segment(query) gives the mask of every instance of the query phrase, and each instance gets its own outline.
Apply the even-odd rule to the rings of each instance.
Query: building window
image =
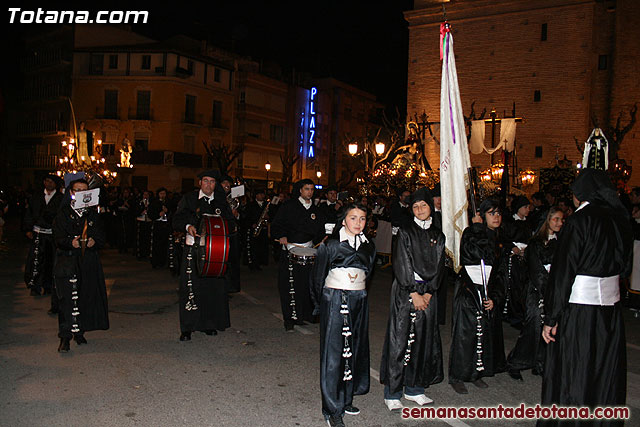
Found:
[[[151,68],[151,56],[149,55],[144,55],[143,54],[142,59],[141,69],[146,70],[150,70]]]
[[[239,103],[245,103],[246,98],[246,94],[243,90],[241,93],[240,91],[240,96]]]
[[[149,150],[149,135],[145,133],[135,133],[134,138],[134,151],[138,151],[145,152]]]
[[[137,92],[137,99],[136,120],[150,120],[150,91],[145,91],[141,90]]]
[[[535,90],[534,93],[534,102],[540,102],[541,100],[541,91],[539,90]]]
[[[213,101],[212,120],[212,127],[221,128],[222,126],[222,111],[223,105],[221,101]]]
[[[547,23],[543,23],[541,27],[541,41],[547,41],[547,33],[548,27]]]
[[[103,73],[103,69],[104,55],[102,54],[91,54],[90,59],[90,74],[93,75],[102,75]]]
[[[216,82],[220,82],[221,78],[221,70],[218,68],[214,68],[214,81]]]
[[[187,63],[187,70],[190,75],[194,75],[194,63],[192,60],[188,60]]]
[[[118,67],[118,55],[109,55],[109,69],[117,69]]]
[[[541,146],[536,146],[535,149],[535,158],[542,158],[543,154],[543,147]]]
[[[598,60],[598,70],[607,70],[608,64],[608,55],[599,55]]]
[[[283,127],[281,126],[274,125],[270,125],[270,140],[282,144],[284,139],[283,136]]]
[[[195,136],[191,135],[185,135],[184,138],[184,152],[186,153],[193,154],[195,149]]]
[[[102,156],[104,157],[111,156],[115,155],[115,140],[111,138],[115,133],[108,133],[104,131],[102,133]]]
[[[196,96],[188,95],[186,95],[185,108],[185,122],[188,123],[195,123],[196,100]]]
[[[104,116],[105,119],[118,119],[118,90],[105,90]]]

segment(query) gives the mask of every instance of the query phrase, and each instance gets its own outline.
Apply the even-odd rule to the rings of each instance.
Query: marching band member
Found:
[[[196,264],[197,252],[194,248],[195,239],[199,238],[198,232],[203,215],[217,215],[228,221],[230,230],[235,228],[235,219],[221,187],[216,187],[218,172],[213,170],[206,170],[199,174],[199,189],[185,194],[180,201],[172,221],[174,231],[186,231],[186,244],[181,265],[179,288],[179,303],[180,325],[181,330],[180,341],[186,341],[191,340],[191,334],[195,331],[200,331],[210,335],[216,335],[218,330],[223,331],[230,326],[230,320],[228,298],[224,284],[224,278],[206,277],[201,277]]]
[[[229,236],[230,242],[229,260],[225,277],[225,288],[228,293],[233,293],[240,292],[241,285],[240,282],[240,265],[242,249],[239,234],[235,231]],[[230,195],[232,186],[234,182],[233,178],[227,175],[220,177],[220,186],[224,192],[224,196],[228,203],[231,199]],[[231,207],[231,211],[235,219],[234,224],[238,224],[240,219],[239,206],[237,207]]]
[[[472,225],[464,230],[460,245],[460,262],[463,267],[457,283],[453,306],[453,317],[449,369],[449,382],[454,390],[461,395],[469,393],[463,382],[471,382],[480,389],[489,387],[481,378],[494,375],[506,369],[503,334],[500,312],[504,299],[507,276],[506,261],[510,247],[509,243],[506,248],[499,235],[502,219],[499,202],[493,199],[487,199],[480,204],[479,215],[474,216]]]
[[[265,201],[266,195],[264,189],[257,189],[255,192],[255,200],[247,204],[244,221],[245,220],[247,227],[247,235],[246,240],[247,244],[245,249],[250,270],[257,271],[261,270],[260,266],[268,266],[269,250],[268,229],[267,222],[269,218],[268,208],[269,204]],[[258,235],[254,236],[255,232],[259,226],[262,227]],[[264,223],[260,225],[259,221],[265,214],[263,219]]]
[[[104,275],[98,251],[105,243],[105,236],[98,212],[95,207],[75,209],[73,196],[78,192],[88,190],[88,184],[84,179],[72,181],[69,187],[69,195],[62,204],[55,219],[54,236],[57,248],[54,271],[59,307],[58,318],[60,343],[57,352],[68,352],[72,336],[78,345],[88,344],[83,332],[109,329],[108,306]]]
[[[149,206],[151,202],[151,192],[147,190],[142,192],[142,197],[138,202],[136,208],[136,221],[137,225],[136,234],[136,258],[140,260],[149,256],[151,248],[151,241],[152,221],[148,214]]]
[[[368,331],[368,303],[366,287],[366,281],[373,269],[376,251],[374,244],[368,241],[363,233],[366,223],[366,208],[359,204],[350,204],[345,207],[340,229],[335,231],[333,235],[319,247],[311,275],[312,300],[320,315],[320,352],[321,356],[320,377],[322,396],[322,411],[330,426],[344,426],[342,419],[344,413],[355,415],[359,413],[359,409],[352,405],[354,395],[366,394],[369,390],[370,380],[369,374],[370,362]]]
[[[300,265],[294,262],[288,250],[302,246],[310,249],[315,243],[319,243],[325,235],[324,221],[318,207],[313,204],[314,182],[309,179],[304,179],[297,182],[293,188],[294,198],[287,201],[279,208],[271,229],[272,237],[278,240],[282,247],[282,252],[279,258],[278,285],[285,331],[293,331],[295,323],[302,324],[304,320],[312,321],[312,310],[309,289],[309,283],[310,265]]]
[[[152,201],[148,210],[148,216],[153,222],[151,237],[151,263],[153,268],[160,268],[164,267],[167,261],[168,249],[171,230],[170,219],[171,211],[171,207],[167,199],[167,192],[166,188],[162,187],[156,193],[157,198]]]
[[[587,168],[582,170],[572,185],[576,210],[565,222],[558,241],[544,298],[545,319],[542,334],[547,346],[541,401],[543,405],[582,406],[621,406],[625,404],[627,371],[626,362],[626,342],[620,297],[619,279],[630,274],[632,262],[633,235],[627,212],[620,201],[606,171]],[[592,425],[622,425],[625,421],[612,422],[603,420]],[[539,421],[538,425],[557,425],[559,420],[549,420],[545,422]]]
[[[544,305],[543,298],[548,279],[552,260],[557,247],[557,235],[562,227],[564,220],[564,214],[559,208],[553,207],[548,211],[544,223],[531,240],[525,251],[525,258],[528,264],[529,276],[529,284],[526,297],[526,314],[522,329],[515,346],[509,355],[507,361],[509,375],[516,380],[522,380],[521,370],[533,368],[533,374],[542,374],[545,346],[541,335],[544,318],[543,309]]]
[[[445,237],[441,231],[432,224],[433,201],[430,193],[425,187],[413,193],[409,206],[413,213],[413,219],[398,230],[396,244],[393,254],[393,266],[395,277],[391,293],[390,313],[383,351],[380,372],[380,382],[385,385],[384,392],[385,403],[389,410],[401,409],[403,406],[400,399],[404,393],[404,398],[422,405],[434,402],[424,394],[425,388],[442,381],[443,375],[442,348],[437,317],[437,291],[444,276]]]

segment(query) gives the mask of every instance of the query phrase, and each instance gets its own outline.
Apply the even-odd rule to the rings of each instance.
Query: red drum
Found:
[[[201,226],[199,232],[200,236],[197,255],[197,267],[201,277],[222,277],[226,271],[229,255],[230,243],[228,222],[224,219],[217,216],[203,216]]]

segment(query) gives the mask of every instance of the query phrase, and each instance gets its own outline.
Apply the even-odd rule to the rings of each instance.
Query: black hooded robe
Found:
[[[399,229],[393,255],[393,266],[395,277],[392,287],[388,325],[382,355],[380,371],[380,382],[389,386],[390,392],[394,394],[402,391],[404,386],[426,388],[443,380],[443,371],[442,350],[437,313],[437,291],[446,273],[444,265],[445,255],[445,235],[434,225],[425,230],[412,220]],[[418,292],[421,296],[428,292],[432,297],[426,310],[422,311],[415,310],[410,298],[411,292]],[[417,274],[425,281],[417,282],[413,273]],[[410,333],[414,333],[413,340],[409,345]]]
[[[473,224],[463,231],[460,260],[463,267],[457,282],[453,306],[452,336],[449,363],[449,383],[470,382],[502,372],[506,369],[501,313],[505,295],[505,284],[507,279],[506,262],[508,248],[501,244],[495,231],[491,230],[483,224]],[[492,267],[488,280],[488,297],[494,302],[494,308],[490,311],[485,310],[481,303],[478,291],[484,298],[484,289],[472,281],[463,266],[481,265],[481,260]]]
[[[322,396],[322,410],[324,415],[339,416],[343,414],[345,406],[352,405],[353,395],[362,395],[368,393],[370,385],[370,358],[368,328],[369,309],[366,289],[362,290],[344,290],[325,287],[325,280],[330,270],[336,268],[356,268],[362,270],[367,279],[374,268],[375,248],[373,242],[363,242],[356,250],[347,242],[332,238],[319,247],[311,275],[311,294],[314,305],[320,313],[320,380]],[[346,339],[351,355],[345,356],[345,338],[343,334],[345,325],[349,328],[350,335]],[[342,304],[347,304],[348,313],[341,314]],[[351,378],[345,380],[345,370],[351,371]]]

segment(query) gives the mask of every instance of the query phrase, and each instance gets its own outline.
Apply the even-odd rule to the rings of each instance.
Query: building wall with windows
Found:
[[[632,46],[633,36],[637,40],[639,30],[628,23],[639,22],[639,4],[629,0],[543,0],[539,1],[511,0],[501,2],[460,0],[445,3],[447,18],[453,29],[457,70],[464,114],[468,115],[473,101],[476,114],[495,108],[499,116],[510,115],[515,101],[517,116],[525,116],[525,122],[517,126],[517,161],[520,168],[539,168],[554,165],[557,154],[562,159],[565,155],[575,164],[582,159],[574,140],[585,141],[592,128],[591,117],[595,116],[603,123],[614,123],[619,112],[630,108],[640,97],[637,78],[629,71],[638,65],[637,46]],[[408,67],[407,110],[410,115],[426,112],[434,122],[439,119],[441,67],[439,56],[439,26],[443,19],[442,1],[417,0],[412,11],[404,12],[410,31]],[[620,154],[629,161],[637,157],[638,150],[632,150],[640,134],[636,131],[627,135]],[[439,164],[439,146],[433,141],[426,149],[431,165]],[[489,155],[472,155],[472,164],[483,167],[489,166]],[[491,146],[491,128],[487,126],[486,145]],[[636,172],[631,181],[640,182],[640,173]]]

